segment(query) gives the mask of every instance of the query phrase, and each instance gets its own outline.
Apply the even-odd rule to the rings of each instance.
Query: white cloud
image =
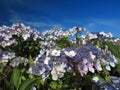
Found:
[[[120,20],[118,19],[109,19],[95,18],[91,18],[93,19],[89,19],[88,22],[86,19],[86,24],[84,26],[87,30],[88,32],[92,32],[90,31],[94,32],[98,32],[103,31],[107,33],[110,32],[114,35],[112,36],[119,37],[120,36],[120,32],[115,32],[120,30],[120,24],[119,26]]]
[[[9,20],[9,22],[14,23],[22,23],[32,26],[30,27],[39,28],[46,28],[46,27],[50,29],[55,28],[62,28],[64,27],[60,24],[55,23],[48,19],[47,21],[47,18],[39,17],[39,19],[37,20],[34,20],[37,18],[33,18],[30,20],[26,20],[22,18],[21,17],[21,16],[17,14],[14,10],[9,10],[10,16],[11,16]],[[40,19],[42,18],[42,21],[37,21]],[[25,18],[25,17],[24,16],[24,18]]]
[[[63,22],[68,23],[81,24],[82,23],[81,20],[71,19],[67,19],[67,18],[63,20]]]
[[[119,22],[120,24],[120,20],[108,19],[102,19],[98,18],[94,18],[89,20],[91,22],[86,25],[88,27],[94,27],[100,25],[107,27],[112,28],[120,29]]]
[[[63,25],[50,23],[35,21],[37,22],[27,21],[23,21],[24,23],[30,25],[31,26],[38,27],[40,27],[38,28],[43,27],[56,28],[61,28],[62,26]]]

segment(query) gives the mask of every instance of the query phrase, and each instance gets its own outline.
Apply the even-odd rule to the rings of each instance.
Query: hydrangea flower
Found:
[[[78,65],[78,69],[81,75],[82,76],[87,74],[88,72],[89,71],[93,73],[95,73],[95,70],[100,71],[102,71],[102,67],[100,62],[103,62],[106,67],[106,68],[109,72],[111,69],[109,65],[110,65],[109,63],[113,62],[111,65],[113,65],[113,63],[115,64],[114,60],[112,59],[115,59],[116,62],[116,59],[114,58],[112,57],[114,56],[109,53],[109,55],[104,53],[106,52],[102,50],[101,49],[91,45],[84,45],[80,47],[74,47],[70,48],[67,50],[65,51],[70,51],[74,50],[75,54],[71,54],[67,53],[66,55],[70,57],[71,58],[66,58],[68,59],[67,62],[69,62],[70,65],[73,66],[74,62],[77,62],[76,66],[77,65]],[[71,57],[70,55],[74,55],[74,57]]]
[[[88,33],[86,37],[87,37],[88,40],[95,39],[99,38],[98,37],[97,35],[98,34]]]
[[[100,60],[96,60],[95,64],[94,64],[97,70],[98,71],[102,71],[102,66],[101,68]]]
[[[120,90],[120,78],[115,76],[110,76],[110,77],[112,81],[113,82],[103,82],[99,80],[96,81],[98,82],[94,82],[99,86],[100,90]]]
[[[53,80],[57,80],[59,78],[63,77],[63,76],[65,72],[65,70],[66,64],[62,63],[63,64],[55,64],[54,63],[53,68],[51,72],[52,78]]]
[[[28,59],[23,57],[16,57],[12,59],[11,58],[9,65],[13,67],[16,67],[20,65],[20,64],[24,64],[22,65],[26,66],[28,62]]]
[[[46,57],[44,61],[44,64],[48,65],[49,63],[50,57]]]
[[[9,60],[15,57],[15,54],[7,51],[0,51],[0,63],[9,62]]]
[[[51,55],[54,56],[60,56],[61,51],[59,50],[54,49],[54,50],[51,51]]]
[[[100,79],[96,76],[92,78],[92,82],[93,80],[96,84],[99,80]]]
[[[72,58],[76,55],[76,52],[72,50],[70,51],[65,51],[63,52],[67,55],[65,56],[68,56]]]
[[[21,23],[22,24],[17,24],[19,23],[15,24],[14,24],[10,27],[4,26],[0,28],[0,45],[3,47],[9,46],[13,44],[17,44],[17,42],[13,36],[15,36],[22,37],[24,40],[25,42],[31,35],[33,38],[33,40],[37,40],[37,38],[41,39],[41,37],[39,33],[37,31],[33,30],[28,26],[28,27]]]

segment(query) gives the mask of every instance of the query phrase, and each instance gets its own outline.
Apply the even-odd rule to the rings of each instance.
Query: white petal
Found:
[[[32,68],[30,66],[29,71],[31,73],[33,73]]]
[[[111,71],[111,69],[109,65],[107,65],[106,68],[108,71]]]
[[[113,67],[115,67],[115,63],[114,62],[110,62],[110,65]]]
[[[88,72],[88,68],[87,65],[84,65],[83,70],[87,72]]]
[[[99,65],[95,68],[99,71],[102,71],[102,69],[101,65]]]
[[[92,80],[96,82],[96,84],[99,80],[100,79],[96,76],[95,78],[94,76]]]
[[[95,71],[93,67],[91,66],[89,67],[88,67],[90,72],[94,73]]]
[[[61,51],[59,50],[52,50],[51,55],[54,56],[60,56]]]
[[[43,69],[38,72],[41,74],[42,74],[47,70],[45,68],[41,68]]]
[[[72,58],[73,57],[76,55],[76,52],[72,50],[73,51],[66,52],[68,51],[64,51],[64,53],[68,56]]]
[[[48,57],[46,57],[44,61],[44,64],[48,65],[50,58]]]
[[[74,57],[76,54],[76,52],[74,51],[70,51],[69,54],[69,56]]]
[[[115,57],[114,54],[112,57],[115,63],[119,63],[118,62]]]
[[[52,74],[52,78],[53,80],[57,80],[58,78],[57,74]]]
[[[83,59],[83,62],[82,62],[84,65],[87,64],[88,60],[87,59]]]
[[[92,52],[89,52],[90,56],[90,57],[93,61],[96,57],[95,54],[94,56]]]
[[[65,69],[66,64],[63,63],[59,65],[57,67],[56,65],[56,70],[60,72],[65,72],[64,67]]]

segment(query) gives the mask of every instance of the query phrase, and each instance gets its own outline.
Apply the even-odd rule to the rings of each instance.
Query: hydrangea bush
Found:
[[[83,33],[85,30],[85,28],[77,27],[70,28],[69,30],[58,29],[48,30],[42,32],[38,32],[30,27],[23,24],[14,24],[10,27],[4,26],[0,27],[0,89],[5,90],[64,90],[68,89],[73,90],[89,90],[87,89],[95,90],[96,88],[102,90],[119,90],[120,88],[120,43],[119,45],[120,39],[118,38],[114,38],[111,33],[99,32],[93,32]]]

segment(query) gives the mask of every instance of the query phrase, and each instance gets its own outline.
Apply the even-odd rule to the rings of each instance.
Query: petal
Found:
[[[87,65],[84,65],[83,70],[87,72],[88,72],[88,68]]]
[[[112,57],[115,63],[119,63],[118,62],[115,57],[114,54]]]
[[[76,55],[76,52],[72,50],[72,51],[67,52],[69,51],[64,51],[64,53],[68,56],[72,58],[73,57]]]
[[[63,63],[59,65],[57,67],[56,65],[56,70],[60,72],[65,72],[64,67],[65,69],[66,64]]]
[[[93,67],[91,66],[89,67],[88,67],[90,72],[94,73],[95,71]]]
[[[56,73],[56,71],[54,67],[53,68],[51,72],[52,75]]]
[[[64,72],[59,72],[58,77],[60,78],[64,76]]]
[[[90,58],[94,60],[96,58],[95,54],[94,56],[92,52],[89,52],[90,56]]]
[[[97,65],[96,68],[98,71],[102,71],[102,69],[101,65]]]
[[[100,79],[96,76],[91,79],[97,83],[99,80]]]
[[[44,61],[44,64],[48,65],[50,58],[48,57],[46,57]]]
[[[82,62],[84,65],[87,64],[88,60],[87,59],[83,59],[83,62]]]
[[[111,71],[111,69],[109,65],[107,65],[106,68],[108,71]]]
[[[115,67],[115,63],[114,62],[110,62],[110,65],[113,67]]]
[[[60,52],[62,51],[59,50],[52,50],[51,53],[52,56],[60,56]]]
[[[72,50],[72,51],[69,52],[69,56],[72,57],[74,57],[76,54],[76,52]]]
[[[52,78],[53,80],[57,80],[58,78],[57,74],[52,74]]]
[[[43,69],[38,72],[41,74],[42,74],[47,70],[45,68],[41,68]]]

